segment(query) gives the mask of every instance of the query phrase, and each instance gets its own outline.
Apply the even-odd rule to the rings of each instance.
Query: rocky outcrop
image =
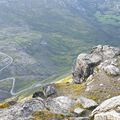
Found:
[[[86,81],[87,78],[94,73],[94,69],[97,67],[98,69],[102,70],[108,74],[109,75],[115,75],[115,76],[120,74],[120,70],[118,66],[119,62],[118,64],[118,59],[120,59],[120,58],[118,58],[120,54],[120,49],[115,47],[112,47],[107,45],[101,46],[103,45],[99,45],[95,47],[94,47],[89,54],[84,53],[83,55],[83,53],[79,55],[76,61],[75,69],[73,71],[73,75],[74,83],[83,83],[81,82]]]
[[[120,120],[120,96],[115,96],[117,97],[114,97],[105,101],[92,112],[92,116],[94,116],[94,120]]]
[[[46,109],[44,103],[43,99],[39,98],[35,99],[33,97],[33,99],[25,101],[24,103],[20,104],[20,103],[16,105],[9,108],[4,109],[0,110],[0,120],[28,120],[32,117],[32,113],[35,111],[42,110]]]

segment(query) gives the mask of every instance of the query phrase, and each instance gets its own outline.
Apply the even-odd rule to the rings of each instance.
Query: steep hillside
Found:
[[[0,90],[0,94],[5,95],[3,99],[12,95],[9,93],[12,87],[11,77],[16,79],[14,90],[15,93],[40,83],[41,84],[41,80],[52,81],[59,76],[60,76],[69,72],[74,60],[79,53],[83,51],[88,51],[93,45],[102,44],[111,44],[119,46],[120,45],[119,36],[119,1],[117,0],[111,1],[113,0],[93,0],[89,2],[86,0],[24,0],[1,0],[0,3],[0,52],[5,53],[14,60],[12,62],[9,66],[5,67],[7,65],[0,62],[2,66],[6,68],[0,71],[0,80],[5,79],[10,79],[9,85],[3,84],[6,81],[0,81],[1,85]],[[6,88],[7,90],[3,91],[3,88]]]
[[[61,80],[50,84],[35,87],[21,94],[20,97],[10,99],[5,102],[0,104],[0,119],[5,120],[9,119],[10,120],[16,119],[17,120],[21,119],[24,120],[102,120],[100,119],[109,120],[120,119],[120,91],[120,48],[114,47],[107,45],[101,46],[103,45],[99,45],[91,49],[91,53],[81,53],[77,58],[73,73],[71,76],[63,77],[65,78]]]

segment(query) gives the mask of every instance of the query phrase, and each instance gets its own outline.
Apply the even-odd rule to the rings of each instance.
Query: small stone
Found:
[[[117,81],[120,81],[120,79],[119,77]]]
[[[74,111],[75,114],[80,115],[85,111],[84,109],[80,108],[76,108]]]
[[[44,96],[48,97],[56,93],[56,89],[54,85],[55,84],[50,84],[45,86],[44,85],[43,90]]]
[[[94,108],[95,107],[99,105],[94,101],[94,100],[86,98],[82,96],[80,96],[77,100],[81,105],[82,103],[82,106],[86,109]]]
[[[103,84],[100,84],[100,86],[103,86]]]
[[[90,120],[89,117],[73,117],[75,118],[71,118],[70,120]]]
[[[39,97],[44,98],[44,96],[43,92],[39,91],[37,92],[35,92],[32,97],[34,98]]]

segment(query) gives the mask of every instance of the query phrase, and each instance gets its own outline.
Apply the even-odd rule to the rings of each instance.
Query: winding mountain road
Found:
[[[31,86],[16,93],[14,91],[16,79],[13,77],[9,77],[11,78],[8,78],[0,80],[0,83],[4,81],[12,80],[12,86],[10,92],[11,95],[13,96],[21,93],[32,88],[39,86],[41,86],[41,84],[37,84],[37,85],[34,84]],[[0,57],[1,55],[5,57],[1,62],[0,60],[0,65],[2,63],[6,63],[7,62],[7,64],[5,64],[1,69],[0,67],[0,72],[1,72],[5,69],[9,67],[13,62],[13,58],[10,56],[4,53],[0,52]],[[7,91],[0,90],[0,91],[5,92]]]

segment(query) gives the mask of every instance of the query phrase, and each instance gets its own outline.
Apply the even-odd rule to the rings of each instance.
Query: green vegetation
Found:
[[[93,46],[100,44],[111,44],[119,46],[120,31],[119,28],[120,19],[118,11],[117,12],[116,6],[119,2],[116,0],[113,2],[102,3],[97,0],[91,3],[90,1],[86,0],[77,1],[77,4],[72,1],[65,1],[65,6],[61,5],[58,0],[57,2],[53,0],[49,5],[49,0],[46,6],[45,0],[35,0],[37,1],[32,0],[26,4],[26,0],[24,1],[19,1],[8,3],[8,6],[2,4],[2,7],[0,7],[0,51],[4,52],[12,57],[14,60],[11,66],[1,73],[4,78],[11,76],[16,78],[15,87],[14,92],[18,92],[29,87],[34,84],[42,84],[51,82],[57,79],[57,77],[61,76],[64,74],[68,73],[71,69],[77,56],[82,52],[88,51]],[[6,88],[10,85],[6,84]],[[98,8],[95,7],[96,3]],[[111,3],[114,7],[111,7]],[[97,12],[99,8],[100,12]],[[29,7],[31,5],[32,9]]]
[[[64,119],[65,117],[63,116],[65,115],[52,113],[46,110],[42,111],[37,111],[39,112],[36,111],[33,115],[33,120],[43,120],[56,119]]]

